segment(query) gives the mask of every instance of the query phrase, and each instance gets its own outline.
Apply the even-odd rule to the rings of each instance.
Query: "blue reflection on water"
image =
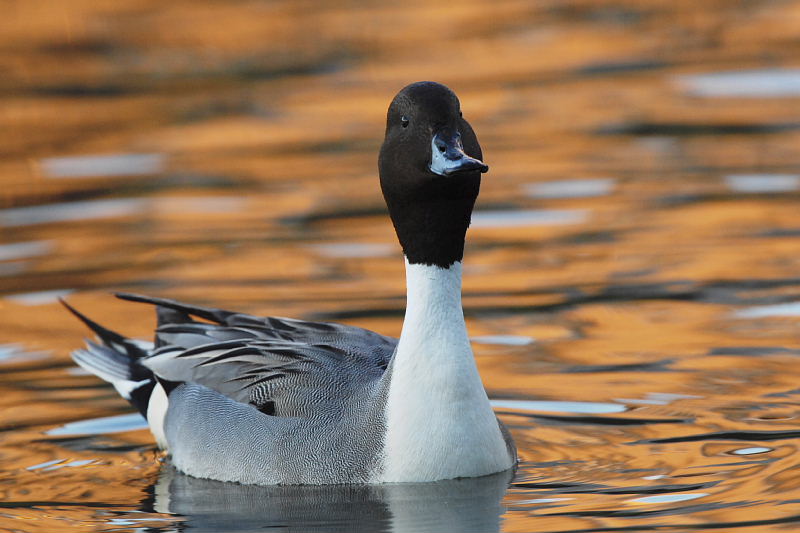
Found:
[[[485,335],[483,336],[476,336],[469,338],[472,342],[480,344],[517,346],[523,346],[531,344],[536,340],[532,337],[520,335]]]
[[[146,205],[146,200],[137,198],[121,198],[116,199],[55,203],[36,206],[10,208],[0,210],[0,226],[11,227],[17,227],[48,223],[85,220],[116,217],[135,214]]]
[[[729,188],[737,192],[748,193],[765,193],[788,192],[795,191],[800,189],[800,175],[790,174],[737,174],[725,176],[725,181]]]
[[[669,503],[679,502],[691,500],[710,495],[707,493],[683,493],[681,494],[664,494],[633,499],[629,500],[630,502],[644,504]]]
[[[676,81],[689,93],[697,96],[714,97],[749,97],[753,98],[774,97],[788,97],[800,95],[800,68],[769,68],[767,69],[739,70],[677,76]]]
[[[51,252],[55,246],[52,240],[40,240],[38,241],[30,241],[5,244],[0,244],[0,261],[6,261],[30,258],[45,255]]]
[[[582,209],[533,209],[529,210],[500,211],[480,211],[473,213],[471,227],[476,228],[499,228],[556,225],[578,224],[584,222],[588,217],[588,210]]]
[[[60,298],[62,298],[74,292],[72,289],[54,289],[56,290],[39,291],[24,293],[13,294],[5,296],[4,299],[19,304],[31,306],[48,304],[56,302]]]
[[[794,316],[800,316],[800,302],[785,303],[770,305],[754,306],[735,311],[734,316],[738,318],[763,318],[767,317]]]
[[[163,170],[166,157],[162,154],[118,154],[56,157],[43,159],[41,163],[41,168],[44,175],[49,178],[99,177],[116,176],[126,176],[156,174]]]
[[[619,413],[624,412],[628,409],[624,405],[612,403],[590,402],[550,401],[518,400],[491,400],[492,407],[532,411],[559,412],[564,413],[587,414],[598,414]]]
[[[566,198],[583,198],[600,196],[608,194],[611,192],[615,184],[615,180],[608,178],[599,178],[597,179],[582,179],[562,180],[530,184],[526,186],[526,191],[529,196],[537,198],[555,199]]]
[[[148,427],[145,419],[137,412],[128,414],[91,419],[68,423],[47,431],[46,434],[62,436],[67,435],[81,435],[115,433],[143,429]]]

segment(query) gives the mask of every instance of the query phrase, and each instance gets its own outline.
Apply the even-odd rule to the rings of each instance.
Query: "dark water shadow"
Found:
[[[514,475],[509,472],[478,478],[416,484],[305,486],[255,486],[199,479],[181,474],[169,465],[164,465],[152,490],[152,499],[144,502],[145,510],[183,516],[184,520],[179,526],[181,531],[204,532],[240,532],[273,530],[307,532],[396,532],[415,531],[438,532],[491,532],[500,530],[501,516],[506,510],[500,503]]]

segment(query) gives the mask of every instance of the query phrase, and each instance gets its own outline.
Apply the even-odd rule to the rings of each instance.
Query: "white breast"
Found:
[[[160,449],[166,450],[168,446],[164,430],[164,422],[168,406],[168,397],[161,384],[156,383],[149,399],[147,413],[148,424],[157,444]]]
[[[376,473],[376,482],[421,482],[462,477],[474,477],[510,469],[513,463],[479,376],[467,335],[461,304],[461,264],[457,262],[448,269],[424,265],[407,265],[408,302],[403,329],[393,363],[386,409],[387,430],[380,472]]]

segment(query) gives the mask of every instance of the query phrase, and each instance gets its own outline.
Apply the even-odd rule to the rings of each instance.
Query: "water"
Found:
[[[726,71],[680,76],[679,81],[690,93],[701,96],[738,97],[755,98],[796,96],[800,95],[800,69],[796,68],[781,69],[777,68],[768,68],[764,69]]]
[[[41,161],[41,168],[44,175],[49,178],[101,177],[142,175],[159,173],[163,171],[164,163],[164,156],[160,154],[114,154],[112,155],[86,156],[74,156],[47,158]]]
[[[395,3],[198,2],[159,5],[126,0],[111,4],[15,2],[0,40],[3,62],[0,161],[0,531],[506,531],[510,532],[683,531],[767,532],[796,530],[800,521],[798,312],[800,299],[800,105],[797,88],[797,1],[636,3],[619,0],[540,2]],[[112,291],[140,292],[255,313],[344,321],[397,336],[403,319],[403,266],[376,182],[376,160],[387,103],[402,84],[421,79],[438,79],[457,90],[489,163],[466,251],[464,304],[478,364],[491,399],[516,439],[522,461],[516,475],[422,485],[363,487],[248,487],[186,478],[163,461],[138,415],[109,387],[74,367],[67,355],[87,333],[56,302],[63,296],[91,316],[132,336],[149,337],[154,321],[147,307],[113,299]]]

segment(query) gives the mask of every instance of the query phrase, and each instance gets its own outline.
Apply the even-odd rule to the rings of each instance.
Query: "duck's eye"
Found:
[[[409,123],[409,119],[407,116],[403,115],[400,120],[401,120],[401,124],[403,128],[404,128],[408,127]]]

